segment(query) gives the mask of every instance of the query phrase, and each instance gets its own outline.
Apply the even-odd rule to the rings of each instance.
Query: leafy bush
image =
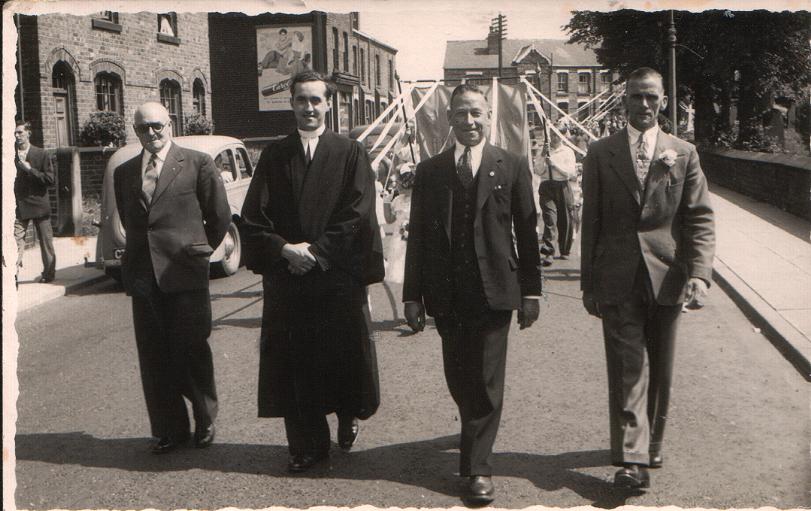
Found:
[[[214,127],[213,122],[208,119],[204,114],[198,113],[184,115],[184,135],[208,135],[212,134]]]
[[[80,143],[84,146],[122,146],[126,141],[126,127],[124,118],[121,114],[114,112],[93,112],[85,123],[80,134]]]

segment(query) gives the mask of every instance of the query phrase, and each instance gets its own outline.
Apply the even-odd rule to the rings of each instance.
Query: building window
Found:
[[[589,117],[590,113],[590,108],[585,106],[588,103],[584,101],[578,103],[578,121],[585,121]]]
[[[343,32],[343,70],[347,73],[349,70],[349,43],[348,36],[347,32]]]
[[[358,76],[358,51],[357,46],[353,45],[352,48],[352,60],[353,62],[352,67],[352,71],[355,76]]]
[[[558,102],[557,105],[560,110],[567,114],[570,112],[568,112],[569,108],[569,103],[564,101],[565,102]]]
[[[578,94],[591,94],[591,73],[578,73]]]
[[[568,79],[569,77],[567,73],[557,73],[557,91],[560,93],[568,93],[569,89],[568,84]]]
[[[161,103],[165,106],[169,113],[170,119],[172,122],[173,135],[178,136],[182,135],[182,113],[181,90],[180,85],[174,80],[165,79],[160,82],[160,95]]]
[[[600,73],[601,83],[601,91],[603,91],[609,89],[611,84],[611,76],[609,72],[602,72]]]
[[[377,53],[375,56],[375,82],[376,86],[380,86],[381,84],[380,62],[380,57]]]
[[[54,104],[54,121],[56,128],[56,147],[62,147],[74,145],[74,133],[76,114],[75,85],[75,81],[73,73],[71,69],[64,61],[60,61],[54,66],[52,74],[52,81]]]
[[[97,110],[101,111],[116,112],[123,115],[122,86],[120,77],[111,73],[97,73],[94,81],[96,94]]]
[[[175,12],[157,14],[157,37],[158,41],[174,44],[179,44],[180,40],[178,34],[177,16]]]
[[[392,90],[394,89],[394,79],[393,64],[391,59],[389,59],[388,62],[388,75],[389,89]]]
[[[193,87],[193,106],[194,112],[199,114],[206,115],[206,97],[205,88],[202,81],[199,78],[194,80]]]
[[[353,122],[354,126],[356,126],[362,122],[361,119],[361,115],[359,111],[359,102],[357,98],[356,98],[354,99],[353,100]]]
[[[365,51],[362,47],[360,50],[360,73],[361,83],[366,83],[366,62]]]
[[[339,70],[339,39],[338,32],[337,28],[333,27],[332,29],[333,37],[333,71]]]
[[[119,14],[115,11],[101,11],[91,17],[92,28],[110,31],[120,33],[122,28],[119,22]]]

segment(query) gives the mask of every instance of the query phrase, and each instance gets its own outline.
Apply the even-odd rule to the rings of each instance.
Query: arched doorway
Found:
[[[62,147],[74,145],[75,122],[75,81],[73,73],[68,64],[63,61],[61,61],[54,65],[52,77],[52,85],[54,101],[54,117],[56,128],[56,147]]]

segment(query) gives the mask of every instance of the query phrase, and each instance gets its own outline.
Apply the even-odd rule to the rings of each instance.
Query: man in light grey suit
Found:
[[[649,488],[648,467],[660,467],[662,463],[662,441],[668,405],[676,330],[684,301],[698,301],[705,295],[710,284],[715,243],[714,219],[705,178],[694,146],[661,131],[657,124],[658,112],[667,105],[661,74],[650,68],[640,68],[629,75],[624,101],[628,119],[627,128],[592,144],[584,161],[581,278],[584,306],[590,314],[602,318],[608,369],[610,427],[612,463],[621,467],[614,479],[615,486],[627,488]]]

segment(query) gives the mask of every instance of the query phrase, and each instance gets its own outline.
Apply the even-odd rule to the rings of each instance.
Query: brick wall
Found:
[[[807,157],[779,154],[757,153],[733,150],[725,151],[709,151],[705,150],[700,152],[702,168],[710,181],[758,200],[771,204],[800,217],[811,220],[811,158]]]
[[[173,78],[180,82],[182,111],[185,115],[193,112],[192,88],[195,78],[202,80],[206,90],[206,104],[211,105],[211,96],[207,14],[177,13],[177,35],[180,42],[176,44],[158,41],[157,15],[150,13],[119,13],[120,33],[92,27],[92,16],[74,16],[62,14],[48,14],[27,18],[23,28],[21,41],[27,58],[31,57],[38,67],[36,80],[28,80],[24,85],[27,94],[37,96],[33,106],[26,105],[26,116],[38,108],[38,127],[42,128],[33,139],[42,141],[44,147],[54,147],[56,142],[55,102],[53,97],[52,76],[54,65],[60,61],[67,63],[73,74],[75,105],[72,132],[74,144],[78,142],[78,135],[89,114],[97,110],[94,79],[97,73],[105,71],[117,74],[122,80],[123,111],[128,127],[128,141],[136,141],[130,125],[133,113],[136,107],[145,100],[159,98],[159,83],[164,78]]]

